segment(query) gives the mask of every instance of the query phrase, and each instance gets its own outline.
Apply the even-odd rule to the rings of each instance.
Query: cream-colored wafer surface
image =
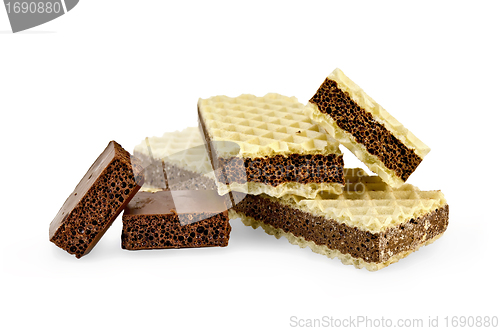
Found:
[[[340,153],[338,142],[329,135],[304,113],[304,106],[294,97],[289,97],[274,93],[269,93],[262,97],[247,94],[243,94],[237,97],[217,96],[206,99],[199,99],[198,107],[207,127],[208,133],[212,141],[226,141],[235,143],[240,147],[237,155],[231,154],[229,155],[252,158],[277,155],[302,154],[323,154]]]

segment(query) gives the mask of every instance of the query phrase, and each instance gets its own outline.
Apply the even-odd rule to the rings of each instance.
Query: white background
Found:
[[[372,319],[422,318],[437,317],[442,327],[446,316],[499,316],[498,255],[499,222],[498,207],[498,126],[500,80],[499,1],[420,1],[416,2],[386,1],[250,1],[98,1],[82,0],[71,12],[51,22],[20,34],[11,34],[6,12],[0,6],[0,99],[2,148],[1,294],[0,326],[2,330],[137,330],[290,329],[291,315],[301,319],[366,316]],[[337,66],[433,150],[408,181],[424,189],[442,189],[450,205],[450,226],[441,240],[376,273],[356,269],[280,240],[234,221],[228,248],[129,252],[120,248],[121,217],[114,224],[91,253],[79,261],[48,241],[49,223],[88,168],[112,138],[131,151],[143,138],[197,124],[196,104],[199,97],[275,92],[296,97],[305,104],[328,74]],[[359,166],[359,161],[344,149],[346,166]]]

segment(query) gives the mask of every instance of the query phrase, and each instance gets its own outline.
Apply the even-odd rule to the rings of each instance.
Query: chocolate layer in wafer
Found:
[[[224,199],[214,191],[196,190],[198,191],[175,191],[139,192],[127,206],[123,215],[122,248],[132,250],[171,248],[186,248],[220,246],[227,246],[231,229]]]
[[[416,169],[430,149],[383,108],[371,98],[357,85],[346,76],[340,69],[336,69],[325,80],[316,93],[310,100],[305,109],[306,114],[352,152],[373,171],[381,177],[385,182],[394,187],[400,187]]]
[[[50,225],[49,234],[50,240],[56,245],[79,258],[90,252],[115,219],[138,190],[142,184],[142,168],[137,159],[133,157],[116,142],[112,141],[90,168],[63,205]]]
[[[295,194],[309,198],[313,197],[320,191],[328,191],[340,193],[344,183],[343,172],[343,158],[336,141],[304,114],[304,106],[293,97],[287,97],[277,94],[268,94],[262,97],[244,95],[234,98],[220,96],[198,100],[198,110],[201,130],[205,138],[216,176],[219,194],[225,194],[232,190],[252,194],[264,193],[278,197],[288,194]]]
[[[244,223],[255,228],[260,226],[269,234],[279,237],[284,236],[292,243],[304,247],[308,246],[315,252],[332,258],[337,257],[345,264],[351,264],[358,268],[366,268],[371,271],[378,270],[398,261],[423,246],[433,242],[443,234],[448,224],[449,208],[441,191],[421,191],[408,183],[397,189],[391,188],[377,176],[369,176],[360,169],[348,169],[346,173],[346,186],[344,192],[340,195],[321,193],[314,199],[306,199],[295,196],[276,198],[262,194],[258,196],[248,195],[230,211],[230,218],[241,217]]]

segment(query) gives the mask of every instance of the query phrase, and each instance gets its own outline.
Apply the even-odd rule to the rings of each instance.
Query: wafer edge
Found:
[[[219,195],[224,195],[232,191],[246,193],[254,195],[258,195],[264,193],[270,196],[279,198],[286,195],[296,195],[310,199],[314,199],[319,191],[327,191],[336,194],[341,194],[343,189],[343,185],[339,183],[308,183],[306,184],[294,182],[286,182],[276,186],[255,182],[248,182],[243,184],[234,182],[226,184],[217,181],[217,186]]]

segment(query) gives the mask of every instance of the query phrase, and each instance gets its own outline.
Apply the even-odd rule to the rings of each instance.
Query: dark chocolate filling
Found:
[[[341,129],[353,135],[357,143],[364,145],[369,153],[375,156],[389,169],[393,170],[397,176],[405,182],[422,160],[415,152],[414,150],[407,147],[400,141],[387,129],[375,120],[372,114],[364,110],[355,102],[350,97],[348,93],[341,90],[338,86],[336,82],[327,78],[310,101],[318,106],[319,111],[330,116]]]
[[[379,233],[373,233],[349,226],[343,223],[310,214],[262,196],[247,195],[242,201],[233,208],[236,211],[279,229],[320,245],[325,245],[329,248],[338,250],[344,254],[349,254],[355,258],[360,258],[369,263],[380,263],[386,261],[392,256],[398,253],[415,249],[424,242],[444,232],[448,225],[449,206],[446,205],[415,219],[410,220],[398,226]]]
[[[207,143],[207,147],[213,167],[218,181],[228,184],[234,182],[238,183],[255,182],[271,185],[275,187],[281,184],[291,182],[295,182],[303,184],[316,183],[334,183],[345,184],[343,170],[344,165],[342,155],[333,154],[325,155],[320,154],[310,155],[292,154],[287,156],[281,155],[276,155],[271,157],[255,158],[226,158],[218,157],[212,145],[203,119],[198,109],[200,129]]]

